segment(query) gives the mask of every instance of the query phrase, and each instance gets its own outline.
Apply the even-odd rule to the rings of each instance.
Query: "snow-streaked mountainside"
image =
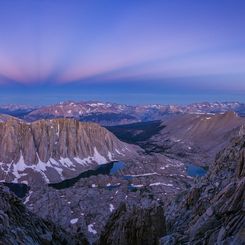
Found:
[[[125,142],[138,145],[150,153],[155,152],[167,155],[171,155],[172,158],[177,158],[185,162],[193,162],[205,165],[209,162],[215,161],[214,160],[216,153],[226,146],[234,135],[238,135],[240,129],[245,123],[245,117],[240,116],[234,112],[227,112],[219,114],[174,114],[162,120],[147,122],[143,122],[125,125],[121,125],[106,127],[121,140]]]
[[[162,122],[162,126],[163,128],[159,134],[151,138],[151,142],[158,142],[158,144],[163,145],[168,149],[167,151],[176,154],[177,152],[181,159],[192,156],[189,161],[198,163],[199,161],[204,165],[214,160],[215,156],[222,148],[226,147],[234,136],[239,134],[240,127],[245,126],[245,118],[240,116],[234,112],[227,112],[222,114],[212,115],[187,115],[189,114],[175,116]],[[191,158],[195,156],[194,160]]]
[[[18,117],[29,121],[33,121],[42,119],[63,118],[75,118],[81,121],[91,122],[95,122],[105,126],[127,124],[131,123],[163,119],[166,115],[173,114],[205,114],[209,113],[212,114],[223,113],[229,111],[233,111],[241,115],[245,115],[245,104],[237,102],[218,102],[210,103],[206,102],[202,103],[196,103],[188,105],[165,105],[161,104],[141,105],[136,106],[112,103],[107,102],[89,101],[79,102],[67,101],[52,105],[36,107],[11,105],[0,106],[0,112]]]
[[[0,123],[0,180],[8,182],[31,183],[45,182],[47,183],[60,181],[64,179],[77,176],[80,172],[91,168],[99,164],[103,164],[115,160],[121,159],[126,155],[135,154],[135,147],[122,142],[116,138],[113,134],[97,124],[91,123],[84,123],[71,119],[64,119],[42,120],[31,123],[27,123],[23,121],[10,117],[9,119]]]

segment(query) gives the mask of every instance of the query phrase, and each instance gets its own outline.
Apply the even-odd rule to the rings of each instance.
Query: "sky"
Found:
[[[207,0],[203,1],[191,0],[83,0],[0,0],[0,103],[48,104],[66,100],[102,100],[129,104],[170,103],[183,104],[204,101],[245,101],[245,0]]]

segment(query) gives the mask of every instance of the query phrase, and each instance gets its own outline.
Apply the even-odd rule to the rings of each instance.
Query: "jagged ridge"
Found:
[[[9,245],[25,244],[26,245],[51,244],[59,245],[60,244],[80,245],[84,244],[88,244],[86,240],[82,234],[75,236],[68,233],[59,227],[50,222],[40,218],[28,211],[18,198],[17,198],[1,185],[0,186],[0,197],[1,195],[0,204],[0,244]]]
[[[245,136],[240,137],[233,139],[232,144],[218,154],[215,162],[210,169],[208,175],[196,184],[192,189],[176,199],[168,208],[166,213],[167,217],[168,231],[170,234],[162,239],[161,245],[172,244],[234,244],[239,245],[245,243],[244,229],[245,225],[245,212],[244,208],[245,200],[245,148]]]

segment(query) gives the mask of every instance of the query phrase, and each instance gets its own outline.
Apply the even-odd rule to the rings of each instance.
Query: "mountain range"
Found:
[[[95,122],[107,126],[132,123],[146,121],[160,120],[170,114],[212,114],[223,113],[229,111],[233,111],[241,115],[245,115],[245,104],[237,102],[217,102],[211,103],[207,102],[199,103],[195,103],[188,105],[165,105],[161,104],[139,105],[137,106],[113,103],[106,102],[90,101],[74,102],[73,100],[52,105],[44,106],[7,105],[0,105],[0,113],[15,116],[29,121],[33,121],[41,119],[66,118],[74,118],[83,121]]]

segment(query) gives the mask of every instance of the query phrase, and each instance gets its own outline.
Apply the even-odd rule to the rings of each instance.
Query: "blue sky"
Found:
[[[80,1],[76,0],[0,0],[0,103],[22,103],[45,104],[66,100],[104,100],[130,104],[155,103],[187,103],[196,101],[237,100],[244,102],[245,88],[245,1],[217,0],[196,1],[192,0],[133,1],[101,0]]]

